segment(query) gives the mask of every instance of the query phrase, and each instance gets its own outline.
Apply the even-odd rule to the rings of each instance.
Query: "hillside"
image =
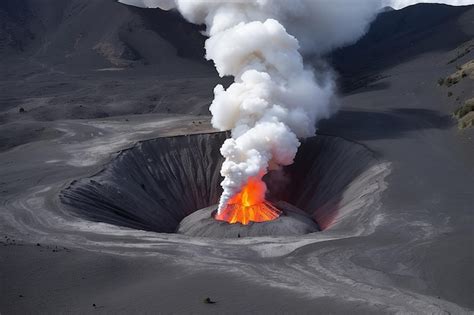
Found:
[[[200,27],[187,22],[175,12],[167,12],[156,9],[144,9],[124,5],[112,0],[49,0],[41,2],[33,0],[5,0],[0,3],[0,15],[5,22],[0,25],[0,58],[4,59],[0,88],[0,122],[29,119],[40,120],[105,117],[130,114],[163,113],[184,113],[209,115],[208,107],[213,97],[212,89],[220,80],[211,63],[204,60],[203,43],[205,39],[200,33]],[[474,17],[474,7],[452,7],[444,5],[420,4],[400,10],[384,10],[373,23],[368,33],[354,45],[341,49],[326,57],[339,75],[340,90],[345,94],[379,80],[381,72],[425,53],[442,52],[449,54],[448,59],[455,59],[460,52],[450,51],[472,39],[474,32],[471,22]],[[25,110],[20,116],[20,107]]]

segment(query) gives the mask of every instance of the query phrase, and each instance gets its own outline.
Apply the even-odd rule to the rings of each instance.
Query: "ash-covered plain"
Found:
[[[300,215],[304,232],[281,233],[272,228],[246,233],[259,222],[216,231],[212,215],[220,197],[220,147],[227,135],[212,128],[209,110],[215,84],[223,83],[226,88],[233,80],[219,78],[212,63],[204,61],[204,28],[185,21],[177,12],[133,7],[106,0],[50,0],[46,6],[35,0],[3,0],[0,7],[0,313],[250,313],[315,313],[470,313],[474,308],[472,295],[474,254],[473,241],[474,128],[468,128],[474,85],[469,62],[474,59],[474,7],[425,4],[380,13],[360,41],[324,54],[324,60],[334,71],[339,111],[318,124],[318,136],[302,141],[293,164],[263,177],[268,186],[268,200],[277,204],[282,201]],[[304,61],[317,69],[328,69],[319,58],[304,53]]]

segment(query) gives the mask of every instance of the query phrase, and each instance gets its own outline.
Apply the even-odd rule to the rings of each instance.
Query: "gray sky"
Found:
[[[453,5],[465,5],[474,4],[474,0],[414,0],[381,0],[381,2],[385,2],[386,4],[391,6],[397,9],[402,8],[406,6],[411,5],[418,3],[443,3]],[[160,6],[168,4],[174,2],[171,0],[118,0],[121,2],[134,5],[143,6],[156,7],[156,3],[160,3]]]
[[[443,3],[453,5],[465,5],[474,4],[474,0],[434,0],[436,1],[430,0],[425,0],[421,1],[413,0],[391,0],[390,2],[389,0],[391,6],[397,9],[400,8],[418,3]]]

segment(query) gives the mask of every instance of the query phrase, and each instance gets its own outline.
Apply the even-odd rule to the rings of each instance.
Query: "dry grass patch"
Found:
[[[474,98],[471,98],[464,103],[464,105],[457,109],[454,113],[454,117],[458,119],[458,125],[460,129],[463,129],[474,126]]]

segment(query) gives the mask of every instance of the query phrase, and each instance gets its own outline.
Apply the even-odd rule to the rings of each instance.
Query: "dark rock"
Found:
[[[209,304],[215,304],[216,302],[212,300],[208,297],[204,300],[204,303]]]

